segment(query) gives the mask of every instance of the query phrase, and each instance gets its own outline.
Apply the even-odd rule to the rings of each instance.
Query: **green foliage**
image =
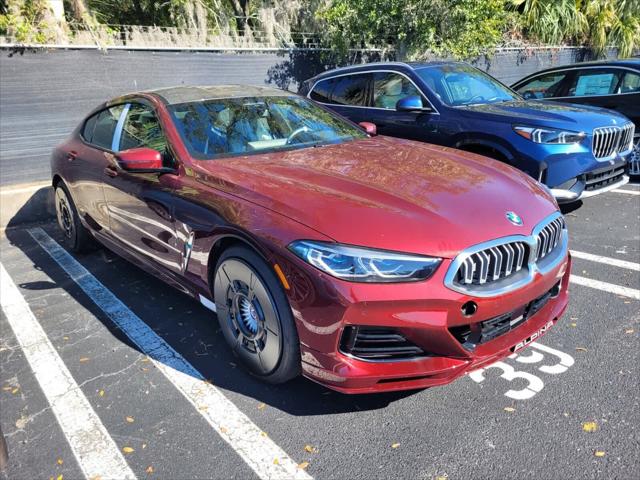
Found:
[[[16,2],[9,2],[0,15],[0,34],[13,36],[19,42],[46,43],[50,41],[55,41],[56,36],[48,17],[48,2],[45,0],[24,0]]]
[[[619,56],[624,57],[631,55],[634,49],[640,47],[640,0],[510,0],[511,6],[521,14],[521,22],[528,37],[532,40],[547,44],[557,45],[565,43],[590,46],[598,56],[603,55],[608,46],[616,46],[619,50]]]
[[[326,24],[327,35],[332,45],[340,49],[368,47],[394,48],[399,52],[401,57],[419,58],[429,53],[452,55],[459,58],[471,57],[490,49],[500,42],[507,27],[510,15],[506,10],[504,0],[334,0],[318,13],[318,18]]]

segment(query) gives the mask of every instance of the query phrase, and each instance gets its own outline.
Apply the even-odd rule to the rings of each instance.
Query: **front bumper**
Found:
[[[551,193],[559,203],[568,203],[587,198],[619,188],[629,182],[629,178],[626,174],[627,170],[626,162],[624,160],[615,164],[598,168],[581,175],[559,187],[551,188]]]
[[[542,334],[561,317],[568,303],[568,286],[571,260],[569,256],[553,270],[543,275],[537,274],[533,282],[520,289],[497,297],[479,298],[457,293],[445,287],[443,281],[448,265],[444,263],[432,278],[422,284],[403,284],[403,295],[394,296],[393,289],[399,285],[358,285],[340,293],[342,306],[338,312],[328,310],[328,315],[338,314],[335,321],[320,327],[313,318],[321,312],[313,308],[294,308],[301,340],[302,369],[305,376],[330,388],[345,393],[367,393],[425,388],[449,383],[470,371],[510,355],[515,348]],[[428,356],[399,360],[363,360],[342,352],[340,346],[341,335],[345,328],[354,325],[394,328],[426,352]],[[536,313],[506,332],[471,348],[454,335],[456,329],[474,323],[480,323],[519,309],[558,286],[557,294],[546,302]],[[469,301],[477,302],[477,311],[472,317],[465,317],[460,309]],[[415,294],[426,287],[421,300]]]

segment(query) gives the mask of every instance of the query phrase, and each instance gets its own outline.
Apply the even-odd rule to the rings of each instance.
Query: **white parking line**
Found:
[[[603,256],[591,254],[589,253],[571,250],[571,254],[573,257],[589,261],[611,265],[617,267],[623,268],[636,271],[640,271],[640,263],[631,262]]]
[[[28,232],[54,260],[106,314],[150,359],[165,376],[185,397],[217,432],[253,470],[262,479],[312,479],[305,471],[299,468],[297,464],[258,427],[214,386],[206,381],[200,372],[161,338],[85,268],[40,228],[33,228]]]
[[[612,192],[619,193],[623,193],[633,195],[640,195],[640,191],[623,189],[613,189]]]
[[[51,343],[3,265],[0,262],[0,302],[3,310],[21,348],[61,428],[82,471],[87,479],[135,479],[136,477],[85,396]]]
[[[613,284],[596,280],[571,274],[570,277],[570,282],[580,285],[623,296],[640,300],[640,290]]]

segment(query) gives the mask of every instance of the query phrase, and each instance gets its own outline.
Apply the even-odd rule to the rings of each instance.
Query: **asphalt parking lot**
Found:
[[[8,443],[9,461],[6,476],[13,479],[146,478],[413,478],[417,479],[508,478],[638,478],[640,458],[640,185],[636,184],[586,200],[580,208],[566,212],[574,258],[570,305],[564,317],[543,339],[516,356],[469,375],[448,386],[416,392],[359,396],[340,395],[302,378],[278,387],[261,384],[237,366],[221,335],[214,315],[196,302],[107,251],[70,256],[59,248],[60,237],[54,223],[7,231],[1,240],[2,308],[0,315],[0,425]]]

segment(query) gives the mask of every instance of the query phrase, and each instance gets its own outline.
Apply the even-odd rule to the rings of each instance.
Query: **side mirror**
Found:
[[[163,161],[162,154],[154,149],[144,147],[142,148],[135,148],[122,151],[116,154],[116,158],[122,168],[128,171],[146,171],[163,170]]]
[[[410,112],[430,110],[430,109],[424,107],[421,97],[417,96],[410,96],[400,99],[396,104],[396,111],[403,112]]]
[[[370,122],[360,122],[358,125],[362,127],[368,135],[372,136],[372,137],[377,135],[377,128],[375,124]]]

